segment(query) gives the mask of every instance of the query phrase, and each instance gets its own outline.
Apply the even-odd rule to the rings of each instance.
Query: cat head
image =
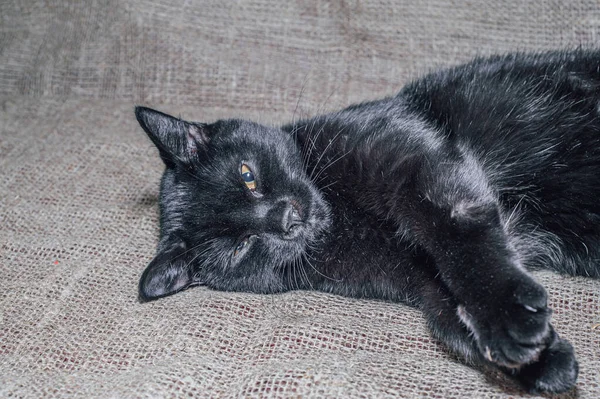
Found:
[[[292,137],[284,131],[241,120],[223,120],[210,124],[189,122],[143,107],[137,107],[135,112],[138,121],[157,148],[166,166],[161,185],[160,204],[161,236],[157,254],[144,271],[139,284],[140,300],[145,301],[169,295],[193,285],[203,284],[215,289],[267,293],[286,290],[284,275],[312,248],[318,247],[330,223],[329,208],[314,185],[305,173],[299,151]]]

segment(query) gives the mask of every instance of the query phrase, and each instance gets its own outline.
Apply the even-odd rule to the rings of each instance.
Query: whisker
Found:
[[[310,286],[311,290],[315,291],[314,290],[314,287],[311,282],[309,277],[302,262],[297,257],[298,264],[303,275],[304,275],[307,285]]]
[[[294,275],[294,281],[296,285],[296,290],[299,290],[300,289],[297,279],[296,271],[297,271],[295,267],[292,267],[292,268]]]
[[[296,120],[296,113],[299,107],[299,105],[303,95],[309,78],[310,71],[309,69],[304,77],[300,92],[293,112],[292,119],[292,126],[295,126]],[[294,139],[296,138],[294,135]]]
[[[329,117],[326,115],[324,120],[316,136],[311,140],[311,134],[313,133],[317,120],[323,118],[313,118],[312,124],[309,131],[307,133],[307,141],[310,141],[312,145],[310,148],[310,152],[307,155],[307,160],[309,160],[313,150],[316,146],[316,142],[319,137],[323,131],[327,120]],[[336,91],[334,88],[325,100],[320,106],[317,112],[317,115],[322,115],[326,105]]]
[[[316,142],[323,131],[324,131],[325,127],[325,123],[322,124],[317,133],[313,138],[312,134],[316,123],[316,119],[307,133],[307,141],[310,145],[305,155],[306,164],[308,165],[310,161],[310,159],[314,150],[316,150]]]
[[[190,248],[185,251],[170,258],[171,261],[176,259],[188,253],[189,252],[194,250],[204,245],[209,245],[213,243],[217,239],[209,239],[211,240],[204,241]]]
[[[205,254],[214,248],[210,247],[212,246],[208,246],[205,250],[201,251],[190,260],[185,266],[186,270],[187,269],[191,266],[192,262],[198,258],[199,257]]]
[[[294,288],[293,287],[291,279],[292,267],[291,263],[287,263],[289,264],[286,264],[286,271],[288,282],[288,286],[290,290]]]
[[[324,169],[319,170],[319,172],[317,172],[317,175],[313,177],[313,175],[317,169],[319,164],[323,158],[327,153],[335,142],[339,139],[340,135],[346,130],[345,126],[338,131],[338,132],[329,142],[325,148],[321,153],[320,157],[319,157],[314,165],[309,177],[312,181],[315,181],[317,177],[321,174]],[[343,156],[347,155],[350,151],[347,151]]]
[[[312,265],[312,264],[308,259],[308,257],[305,257],[305,259],[309,266],[317,273],[323,277],[335,282],[341,282],[344,280],[340,279],[335,279],[326,275],[322,273]]]
[[[341,155],[337,158],[332,161],[320,170],[314,178],[313,182],[314,181],[319,178],[320,175],[327,169],[337,162],[342,159],[346,156],[352,151],[350,150],[345,153]]]
[[[321,190],[324,190],[335,184],[339,182],[339,180],[334,180],[336,181],[331,182],[324,186],[318,188]],[[318,187],[318,182],[316,182],[314,183],[317,184]]]

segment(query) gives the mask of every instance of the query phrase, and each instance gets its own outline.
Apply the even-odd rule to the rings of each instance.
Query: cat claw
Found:
[[[546,307],[547,297],[545,290],[538,283],[532,282],[523,282],[501,297],[509,300],[491,305],[469,308],[462,305],[458,307],[458,315],[461,320],[473,334],[483,357],[496,365],[507,368],[516,369],[528,364],[536,362],[547,345],[551,328],[549,322],[551,310]]]
[[[532,307],[527,305],[523,305],[525,309],[526,309],[531,312],[536,313],[538,312],[538,309]]]

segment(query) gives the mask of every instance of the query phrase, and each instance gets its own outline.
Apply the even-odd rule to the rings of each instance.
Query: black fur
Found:
[[[574,386],[578,371],[572,346],[558,336],[551,325],[546,290],[532,278],[526,269],[545,268],[568,274],[600,278],[600,78],[600,52],[583,50],[530,55],[518,54],[476,60],[468,64],[429,75],[406,86],[397,96],[349,107],[341,111],[290,124],[278,130],[238,119],[206,124],[186,122],[146,108],[136,107],[136,116],[167,164],[161,187],[161,238],[157,255],[142,275],[139,290],[142,301],[155,299],[200,283],[219,290],[273,293],[297,289],[318,290],[346,296],[403,302],[421,308],[434,335],[471,363],[491,364],[515,376],[531,391],[561,392]],[[242,164],[252,172],[254,180],[242,175]]]

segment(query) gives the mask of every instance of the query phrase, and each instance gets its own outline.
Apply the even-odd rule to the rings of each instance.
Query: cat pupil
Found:
[[[250,182],[254,181],[254,176],[251,172],[247,172],[242,174],[242,177],[245,182]]]

